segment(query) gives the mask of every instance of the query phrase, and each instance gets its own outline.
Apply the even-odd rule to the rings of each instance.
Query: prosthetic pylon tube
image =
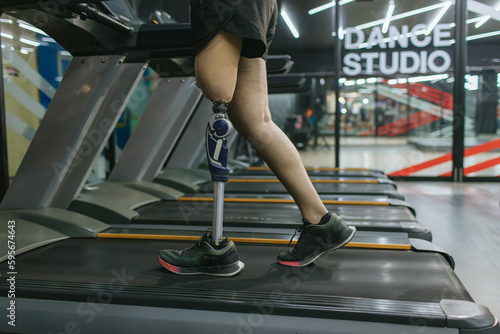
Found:
[[[227,103],[220,101],[215,101],[213,107],[213,113],[209,119],[206,131],[206,149],[208,162],[212,180],[214,181],[214,194],[212,232],[213,241],[217,244],[222,240],[224,200],[224,192],[225,184],[229,179],[229,174],[230,170],[227,166],[228,156],[228,150],[226,137],[230,135],[233,129],[232,124],[227,117]]]

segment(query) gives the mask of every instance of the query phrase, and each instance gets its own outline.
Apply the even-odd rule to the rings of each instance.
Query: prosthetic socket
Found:
[[[208,161],[212,180],[215,182],[227,182],[229,179],[229,174],[230,170],[227,166],[228,158],[228,150],[226,137],[227,137],[233,132],[233,126],[227,117],[227,103],[220,101],[214,102],[213,110],[214,114],[211,115],[209,119],[206,131],[206,148]]]

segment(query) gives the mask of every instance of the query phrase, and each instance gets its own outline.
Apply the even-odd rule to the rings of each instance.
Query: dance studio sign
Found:
[[[383,75],[426,73],[430,72],[437,73],[443,73],[451,67],[452,57],[447,51],[436,48],[443,47],[449,47],[454,42],[451,38],[450,24],[437,24],[432,31],[427,31],[429,27],[425,24],[418,24],[411,28],[407,25],[402,25],[400,31],[398,27],[390,26],[385,37],[380,26],[373,27],[367,39],[363,30],[352,28],[344,29],[344,45],[346,50],[354,50],[371,49],[375,47],[380,48],[380,52],[348,52],[343,59],[343,73],[352,77],[361,74],[373,74],[376,67]],[[413,51],[421,48],[426,50]],[[403,50],[411,47],[412,50]],[[398,51],[391,50],[398,49]]]

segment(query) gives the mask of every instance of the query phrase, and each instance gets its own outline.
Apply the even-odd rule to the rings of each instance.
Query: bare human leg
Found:
[[[250,141],[260,155],[276,175],[295,200],[304,218],[315,224],[328,212],[312,184],[295,147],[281,130],[272,120],[268,105],[266,62],[261,58],[252,59],[241,57],[239,62],[236,87],[233,100],[229,106],[228,113],[230,118],[238,132]]]
[[[354,227],[349,227],[337,214],[329,214],[318,195],[303,165],[299,155],[295,147],[284,133],[272,121],[268,105],[267,86],[267,73],[264,59],[258,58],[250,59],[241,57],[239,62],[236,87],[233,98],[228,110],[229,116],[238,132],[250,141],[260,155],[277,176],[295,200],[305,220],[297,230],[302,232],[294,248],[278,254],[277,259],[281,265],[296,267],[307,266],[323,254],[342,247],[352,239],[356,230]]]

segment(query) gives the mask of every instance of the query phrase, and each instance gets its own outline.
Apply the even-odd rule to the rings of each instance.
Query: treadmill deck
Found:
[[[192,243],[180,242],[140,240],[73,239],[60,242],[17,256],[18,273],[17,277],[19,297],[22,297],[22,282],[31,281],[48,281],[80,283],[95,283],[108,284],[117,274],[131,279],[119,283],[132,286],[148,287],[160,290],[167,288],[205,290],[210,289],[232,291],[248,291],[262,293],[271,293],[277,290],[298,295],[312,295],[324,297],[352,297],[419,302],[435,302],[437,298],[473,301],[444,258],[440,254],[389,250],[342,249],[323,256],[313,265],[301,269],[285,267],[276,263],[276,255],[288,248],[281,246],[259,245],[237,245],[239,256],[246,266],[243,272],[234,277],[222,278],[207,276],[183,276],[172,274],[160,266],[156,259],[157,251],[164,248],[181,249],[190,247]],[[446,296],[442,296],[442,291],[446,291]]]

